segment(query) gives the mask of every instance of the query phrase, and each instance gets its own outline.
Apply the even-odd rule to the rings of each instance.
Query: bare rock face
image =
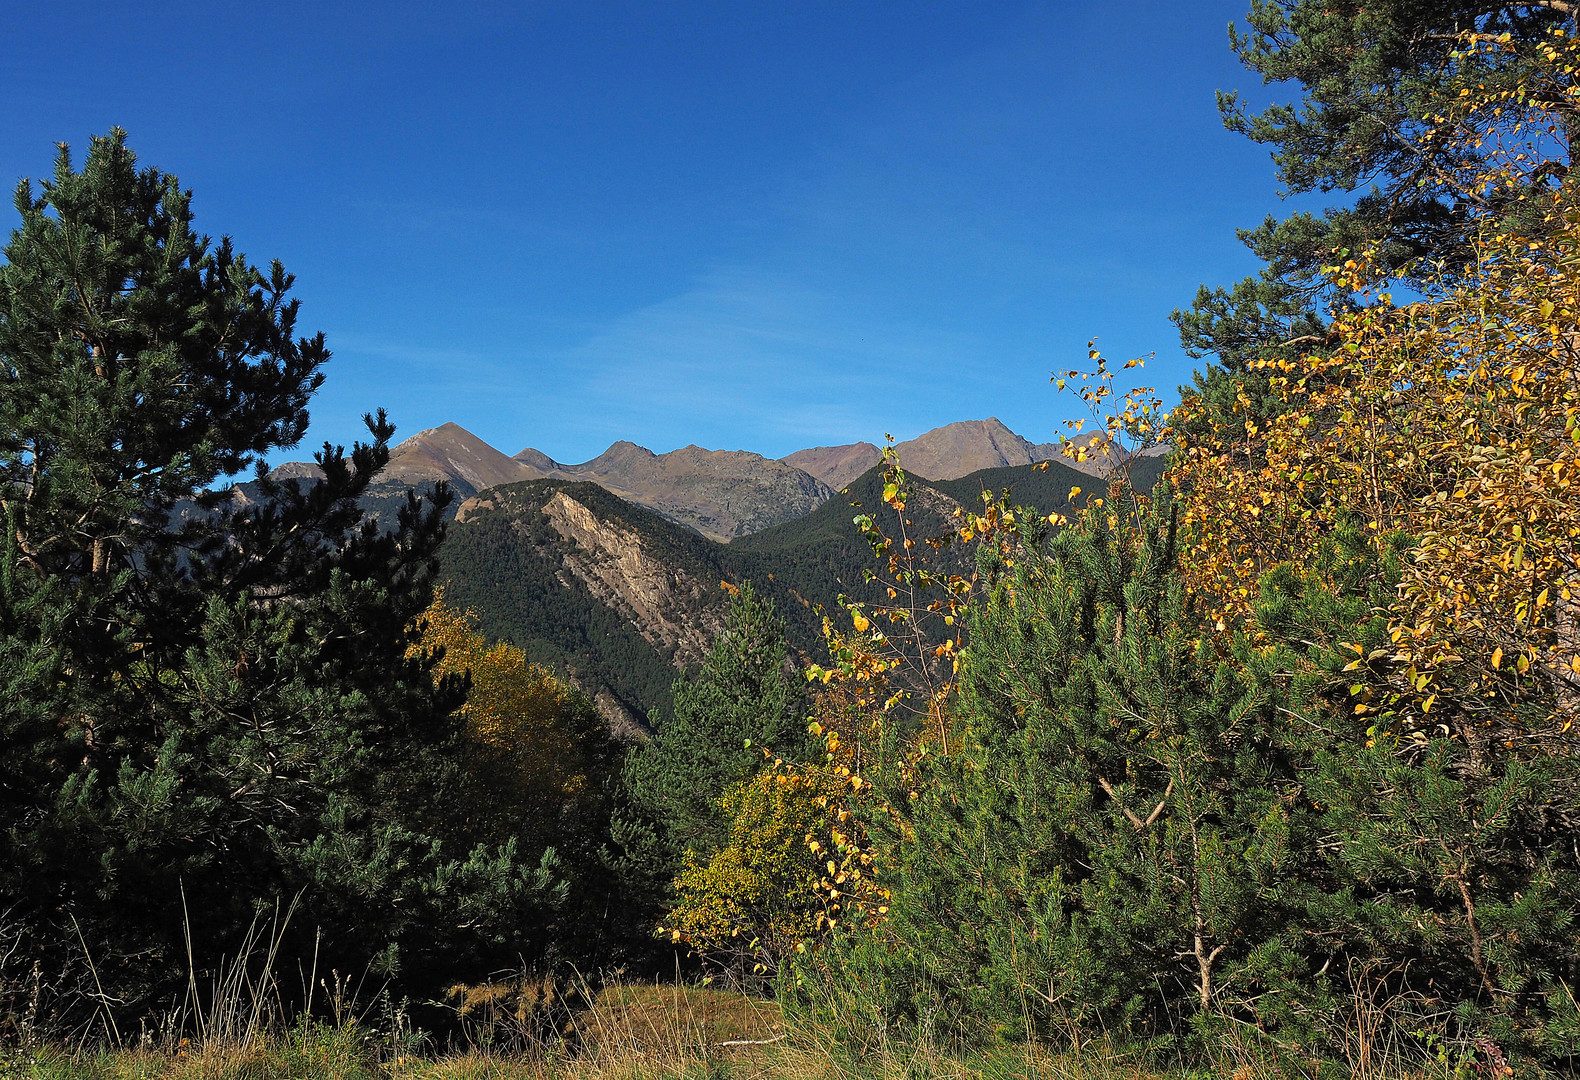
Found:
[[[535,478],[595,482],[610,492],[721,542],[793,519],[814,510],[834,493],[831,487],[797,467],[744,451],[710,451],[693,445],[660,455],[628,441],[616,442],[601,456],[580,465],[565,465],[530,447],[510,458],[454,422],[420,432],[393,448],[389,463],[369,493],[399,503],[407,487],[422,488],[444,480],[463,498],[494,487]],[[289,462],[272,471],[276,479],[318,480],[323,474],[312,462]]]
[[[323,479],[323,471],[315,462],[288,462],[270,471],[269,475],[271,479],[276,481],[295,480],[317,481]]]
[[[645,550],[643,538],[635,531],[598,518],[590,509],[560,490],[543,505],[542,512],[562,538],[574,542],[574,553],[565,556],[562,569],[578,579],[596,599],[621,613],[652,644],[667,652],[673,651],[677,666],[701,661],[711,638],[723,625],[716,612],[701,619],[685,618],[685,612],[696,608],[704,594],[704,585],[682,570],[670,567]]]
[[[778,460],[807,472],[836,491],[841,490],[881,461],[881,451],[872,443],[863,441],[839,446],[810,448],[799,451]]]
[[[494,500],[485,496],[475,496],[461,502],[457,509],[455,520],[457,524],[461,524],[480,513],[495,509],[497,505]]]
[[[493,638],[512,641],[583,688],[616,737],[639,740],[650,735],[650,711],[667,708],[667,691],[679,671],[701,660],[727,617],[727,595],[719,583],[731,575],[718,563],[719,546],[647,509],[631,505],[593,483],[551,480],[502,485],[463,501],[447,538],[443,561],[449,578],[447,598],[478,614],[481,628]]]
[[[616,739],[626,743],[643,741],[652,737],[654,731],[640,716],[605,687],[598,687],[592,696],[594,706]]]
[[[661,455],[622,440],[591,461],[578,465],[563,465],[530,448],[517,453],[515,461],[534,477],[595,482],[610,492],[721,542],[799,517],[825,502],[834,493],[829,486],[797,467],[744,451],[711,451],[692,445]]]
[[[1055,461],[1095,477],[1108,477],[1130,454],[1118,448],[1098,449],[1092,445],[1105,437],[1098,433],[1085,433],[1070,439],[1071,449],[1087,450],[1084,460],[1066,453],[1058,442],[1034,444],[1018,435],[996,418],[991,417],[986,420],[954,423],[933,430],[894,447],[901,466],[908,472],[936,481],[955,479],[981,469],[1028,465],[1044,461]],[[1141,451],[1139,457],[1167,451]]]

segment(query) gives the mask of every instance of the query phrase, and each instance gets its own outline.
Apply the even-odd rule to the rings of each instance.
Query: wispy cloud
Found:
[[[745,431],[754,433],[755,448],[782,453],[812,441],[841,441],[868,436],[917,392],[915,378],[945,356],[980,353],[983,343],[965,337],[892,325],[835,294],[756,269],[733,268],[716,271],[684,293],[624,315],[565,354],[562,361],[576,373],[589,418],[608,433],[671,432],[676,415],[689,417],[700,439]]]

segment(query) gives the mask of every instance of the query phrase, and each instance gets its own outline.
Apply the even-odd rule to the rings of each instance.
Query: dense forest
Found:
[[[1232,43],[1249,68],[1304,95],[1256,115],[1224,97],[1226,124],[1271,148],[1286,190],[1352,193],[1339,209],[1270,220],[1242,236],[1265,270],[1233,287],[1204,289],[1174,320],[1202,368],[1172,408],[1099,353],[1054,379],[1096,414],[1117,464],[1104,481],[1052,462],[931,483],[888,460],[808,516],[721,545],[586,483],[531,481],[480,492],[453,524],[447,485],[393,495],[376,487],[395,429],[380,411],[352,450],[324,445],[317,482],[270,479],[263,458],[302,439],[330,350],[300,329],[292,275],[198,232],[190,195],[171,174],[140,165],[119,129],[93,141],[80,165],[63,146],[49,181],[20,185],[0,283],[0,1063],[0,1075],[68,1075],[87,1047],[138,1047],[174,1068],[189,1040],[217,1030],[199,987],[231,985],[249,1020],[223,1029],[238,1042],[380,1028],[394,1076],[410,1050],[490,1026],[570,1075],[597,1042],[577,1020],[609,984],[702,983],[774,1001],[784,1042],[827,1060],[914,1076],[1012,1048],[1032,1076],[1057,1054],[1073,1068],[1282,1075],[1574,1075],[1580,1055],[1580,735],[1580,216],[1567,151],[1580,128],[1580,50],[1569,5],[1360,5],[1268,0]],[[616,603],[611,550],[647,575],[648,593]],[[347,1011],[353,980],[384,1013]],[[604,694],[634,717],[613,730]]]

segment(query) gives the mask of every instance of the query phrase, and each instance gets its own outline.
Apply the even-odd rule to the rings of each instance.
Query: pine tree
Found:
[[[1233,1022],[1249,1022],[1283,1052],[1299,1046],[1308,1060],[1356,1058],[1346,1019],[1370,1010],[1379,1040],[1424,1030],[1470,1060],[1489,1038],[1501,1053],[1557,1065],[1580,1049],[1580,1017],[1567,990],[1577,976],[1571,941],[1580,880],[1568,819],[1578,781],[1572,759],[1471,745],[1443,729],[1407,737],[1388,729],[1388,713],[1355,709],[1371,678],[1352,658],[1391,655],[1388,606],[1396,598],[1405,541],[1347,525],[1334,531],[1303,565],[1279,564],[1261,578],[1254,633],[1213,634],[1195,610],[1177,572],[1171,498],[1165,490],[1136,529],[1095,513],[1041,550],[1029,545],[973,618],[948,753],[931,753],[879,781],[885,806],[863,822],[876,840],[880,882],[889,892],[887,918],[855,922],[833,948],[799,965],[800,984],[820,978],[823,991],[791,997],[843,1026],[917,1033],[928,1023],[960,1036],[1110,1037],[1200,1058]]]
[[[629,756],[626,781],[631,807],[621,826],[630,849],[644,848],[657,891],[665,893],[687,850],[705,860],[727,840],[731,816],[720,805],[720,798],[762,766],[766,749],[798,759],[806,752],[807,737],[801,715],[802,693],[788,673],[783,621],[776,614],[773,601],[761,596],[748,583],[732,594],[726,626],[714,641],[698,672],[674,682],[674,716],[661,725],[654,738]]]
[[[1041,550],[1030,544],[973,619],[954,716],[959,752],[922,758],[908,793],[894,792],[904,821],[880,842],[892,912],[882,953],[862,954],[879,969],[862,976],[878,984],[928,988],[935,1000],[902,1007],[916,1018],[941,1012],[965,1031],[1056,1032],[1062,1023],[1162,1041],[1264,981],[1294,897],[1285,882],[1293,836],[1302,828],[1288,760],[1279,752],[1274,703],[1264,687],[1202,641],[1173,567],[1177,556],[1172,510],[1166,498],[1136,528],[1095,510],[1082,528],[1060,532]]]
[[[263,454],[299,441],[329,353],[322,336],[299,337],[292,278],[276,261],[265,270],[194,230],[190,196],[169,173],[140,169],[120,130],[94,140],[80,172],[63,146],[51,180],[16,190],[21,226],[11,236],[0,273],[0,517],[0,909],[25,926],[34,955],[60,967],[87,948],[109,993],[135,1008],[184,966],[183,913],[188,911],[198,959],[231,947],[256,912],[301,893],[300,925],[323,927],[325,956],[359,968],[377,953],[387,968],[453,961],[504,941],[532,904],[553,898],[544,867],[528,868],[514,851],[450,850],[439,799],[455,774],[457,679],[434,684],[428,657],[407,655],[410,624],[429,602],[447,492],[409,500],[392,532],[365,521],[356,501],[388,458],[392,427],[382,413],[367,418],[371,441],[317,454],[325,479],[307,488],[264,477]],[[241,500],[215,482],[255,465],[259,499]]]
[[[1172,314],[1188,354],[1217,361],[1196,377],[1193,391],[1211,405],[1205,414],[1239,431],[1248,423],[1260,427],[1277,408],[1264,375],[1246,368],[1256,358],[1289,359],[1327,347],[1327,314],[1351,304],[1325,271],[1339,252],[1374,249],[1380,267],[1394,273],[1463,263],[1481,215],[1515,212],[1535,189],[1555,189],[1567,174],[1575,120],[1540,150],[1559,154],[1515,187],[1487,186],[1480,175],[1486,158],[1500,142],[1499,132],[1483,132],[1487,139],[1421,138],[1463,89],[1511,94],[1503,128],[1511,128],[1521,114],[1511,98],[1542,68],[1538,52],[1556,30],[1575,31],[1573,5],[1488,3],[1469,0],[1371,4],[1317,0],[1253,0],[1245,34],[1231,26],[1231,45],[1246,67],[1269,84],[1294,84],[1301,98],[1250,115],[1235,94],[1218,95],[1226,127],[1271,148],[1281,194],[1356,193],[1351,200],[1317,214],[1302,212],[1240,231],[1239,237],[1265,265],[1261,273],[1228,288],[1201,286],[1191,307]],[[1467,52],[1461,34],[1509,35],[1506,48]]]

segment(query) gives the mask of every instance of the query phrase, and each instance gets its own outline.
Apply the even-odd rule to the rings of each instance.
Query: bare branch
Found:
[[[762,1039],[752,1039],[732,1040],[720,1042],[713,1045],[723,1047],[765,1045],[781,1041],[786,1037],[783,1033],[772,1038]]]
[[[1171,778],[1160,801],[1154,808],[1142,825],[1138,827],[1138,831],[1154,823],[1166,807],[1168,799],[1172,793],[1175,781]]]
[[[1113,787],[1106,778],[1098,777],[1098,784],[1118,805],[1137,832],[1143,831],[1160,817],[1174,788],[1174,781],[1171,777],[1161,800],[1144,820],[1123,805]]]
[[[1138,831],[1142,830],[1145,826],[1141,819],[1129,809],[1123,805],[1114,789],[1106,778],[1099,777],[1098,782],[1100,786],[1118,805],[1127,818]]]

